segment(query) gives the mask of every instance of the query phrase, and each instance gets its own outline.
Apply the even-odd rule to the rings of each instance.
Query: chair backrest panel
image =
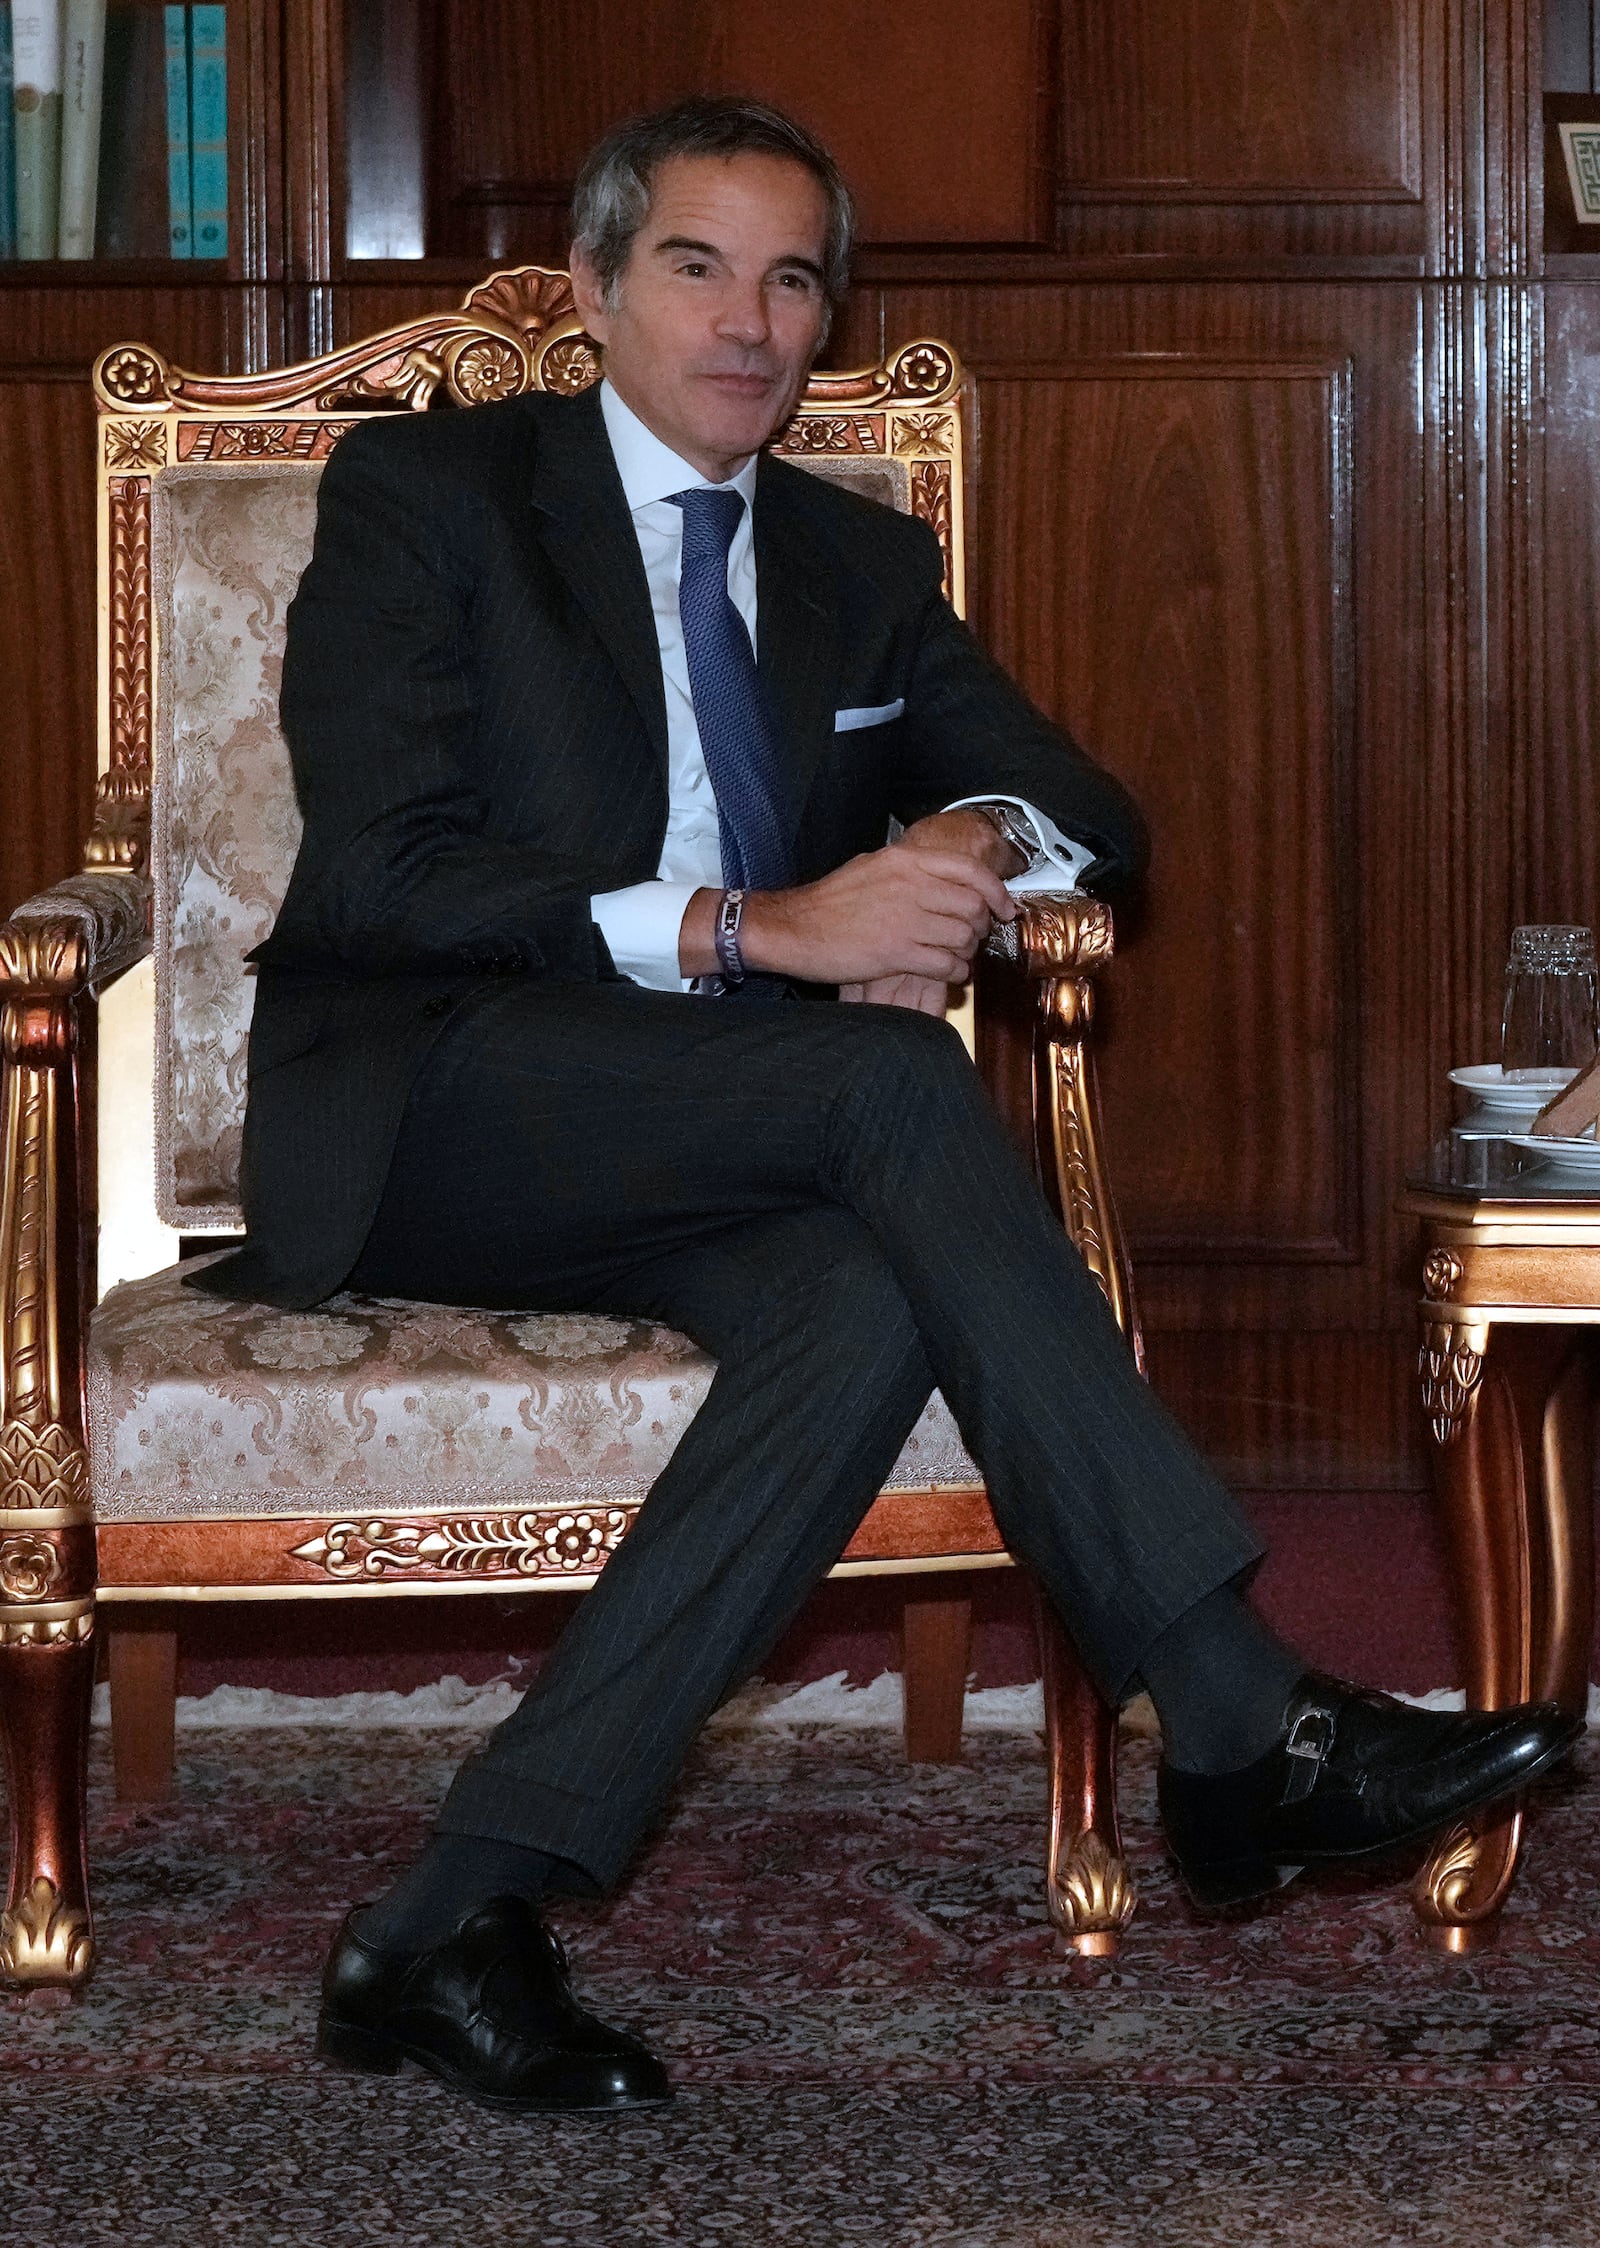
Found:
[[[533,267],[493,277],[456,312],[436,315],[306,365],[247,377],[205,378],[176,371],[142,345],[104,353],[96,371],[102,435],[106,641],[102,687],[102,798],[149,790],[155,898],[155,1211],[166,1228],[211,1233],[239,1225],[238,1170],[253,985],[243,957],[270,929],[286,887],[301,829],[277,713],[287,609],[312,547],[318,478],[329,450],[357,418],[450,399],[460,408],[533,388],[575,392],[597,378],[597,359],[574,317],[565,276]],[[945,346],[921,341],[872,370],[816,376],[777,448],[797,465],[931,523],[945,548],[947,587],[959,607],[963,588],[961,371]]]

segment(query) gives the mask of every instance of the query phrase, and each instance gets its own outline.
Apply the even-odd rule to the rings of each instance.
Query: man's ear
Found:
[[[574,243],[569,256],[569,266],[576,309],[589,336],[599,345],[604,346],[608,321],[605,290],[597,271],[581,247]]]

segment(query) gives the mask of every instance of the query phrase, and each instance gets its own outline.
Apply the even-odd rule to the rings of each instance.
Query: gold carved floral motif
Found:
[[[588,388],[600,378],[600,362],[598,354],[587,335],[573,334],[555,341],[542,355],[539,369],[543,387],[559,395],[574,395]]]
[[[896,390],[914,396],[931,395],[947,388],[956,377],[953,357],[942,345],[924,341],[907,346],[898,353],[892,363]]]
[[[128,344],[113,347],[102,355],[96,370],[96,378],[101,391],[114,402],[135,406],[165,403],[168,397],[168,369],[160,356],[142,345]]]
[[[1444,1299],[1450,1296],[1463,1278],[1464,1268],[1461,1259],[1454,1253],[1446,1249],[1435,1249],[1426,1257],[1423,1273],[1425,1293],[1431,1299]]]
[[[11,1600],[22,1602],[48,1599],[63,1577],[63,1564],[59,1543],[55,1538],[29,1531],[0,1535],[0,1594]]]
[[[896,454],[947,454],[952,450],[953,428],[952,416],[944,413],[922,412],[897,415],[894,422],[893,444]]]
[[[593,1573],[620,1543],[632,1517],[628,1508],[545,1511],[407,1521],[376,1519],[340,1521],[294,1550],[294,1557],[320,1566],[330,1577],[343,1581],[416,1571],[427,1577],[490,1576],[538,1577]]]
[[[165,424],[158,420],[131,422],[111,421],[106,427],[105,454],[107,467],[112,470],[152,470],[165,465],[167,453]]]
[[[87,1911],[66,1903],[53,1882],[40,1874],[15,1907],[0,1914],[0,1976],[23,1983],[77,1982],[87,1975],[92,1962],[93,1940]]]
[[[1419,1366],[1423,1403],[1435,1441],[1443,1447],[1459,1438],[1480,1383],[1488,1332],[1481,1327],[1431,1321],[1425,1326],[1419,1354]]]

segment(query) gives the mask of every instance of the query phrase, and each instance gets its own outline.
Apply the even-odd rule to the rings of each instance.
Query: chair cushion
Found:
[[[179,1284],[189,1264],[113,1288],[92,1316],[89,1353],[90,1446],[96,1513],[107,1522],[335,1514],[447,1504],[492,1507],[636,1505],[661,1471],[711,1384],[715,1362],[680,1334],[645,1321],[572,1314],[490,1312],[344,1293],[312,1312],[292,1314],[211,1297]],[[983,1481],[937,1393],[907,1441],[887,1489],[979,1488]]]

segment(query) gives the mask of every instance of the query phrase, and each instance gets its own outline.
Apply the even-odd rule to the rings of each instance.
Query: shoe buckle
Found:
[[[1310,1794],[1316,1785],[1322,1765],[1333,1745],[1335,1730],[1333,1713],[1325,1708],[1315,1706],[1302,1711],[1295,1720],[1285,1746],[1285,1753],[1292,1760],[1282,1800],[1288,1802],[1300,1800]]]

